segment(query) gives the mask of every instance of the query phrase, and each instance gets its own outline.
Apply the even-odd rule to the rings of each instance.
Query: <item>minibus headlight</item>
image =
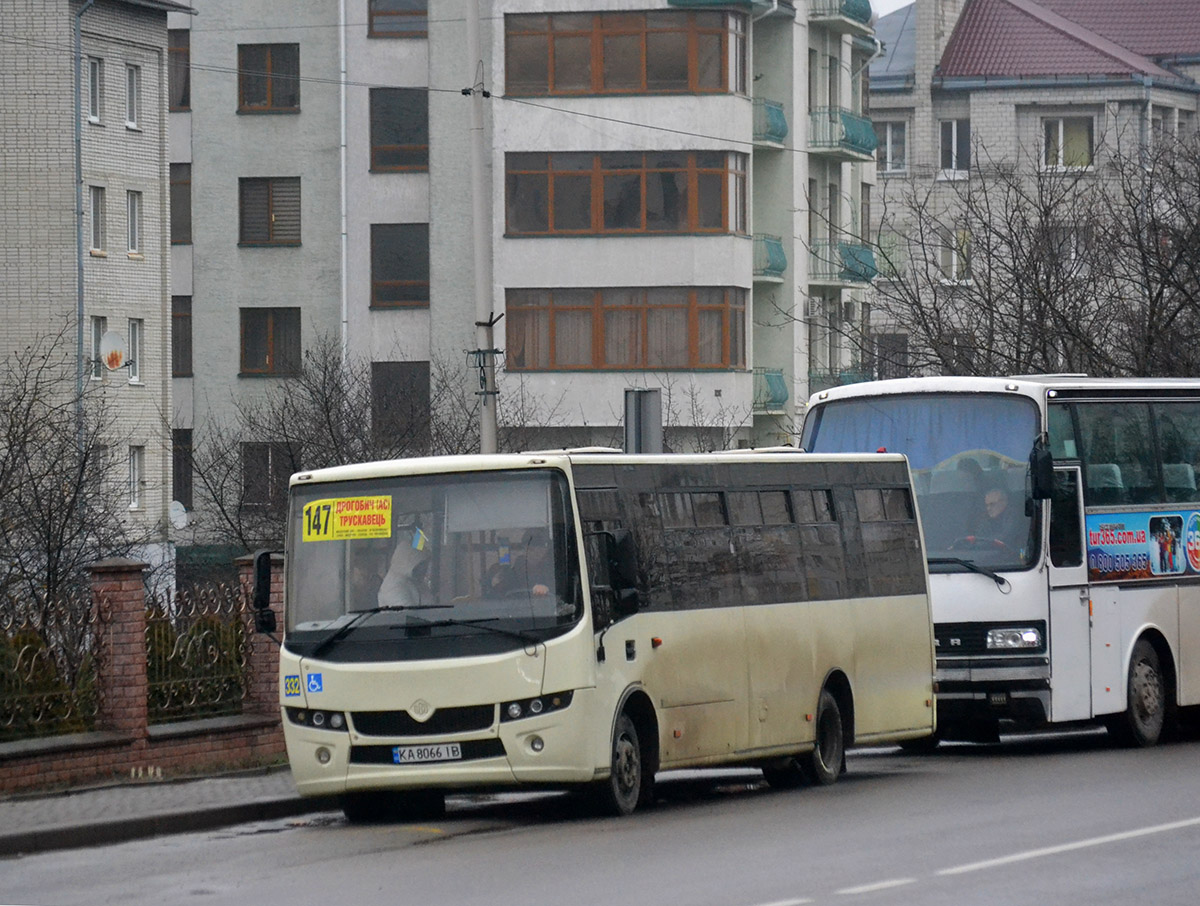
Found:
[[[343,712],[304,709],[300,708],[286,708],[286,713],[290,722],[297,725],[327,730],[344,731],[348,730],[346,718]]]
[[[1037,628],[1029,627],[1013,627],[988,630],[986,641],[986,645],[989,650],[1040,649],[1043,644],[1042,634]]]
[[[524,717],[537,716],[564,709],[570,705],[574,693],[569,691],[520,700],[501,703],[501,721],[506,722],[520,719]]]

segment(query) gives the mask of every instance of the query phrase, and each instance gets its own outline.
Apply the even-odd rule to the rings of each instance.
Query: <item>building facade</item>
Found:
[[[811,3],[595,0],[589,3],[537,0],[358,0],[298,6],[278,0],[196,0],[196,17],[172,14],[171,170],[175,497],[191,507],[195,496],[186,456],[206,431],[290,380],[315,350],[369,364],[373,391],[403,397],[408,413],[429,407],[441,381],[459,382],[469,400],[477,388],[478,320],[493,320],[501,430],[530,420],[540,445],[620,444],[626,387],[662,388],[667,446],[685,450],[794,442],[809,386],[845,368],[828,329],[873,277],[873,262],[860,238],[874,167],[874,134],[863,112],[866,65],[875,52],[867,0],[815,0]],[[269,443],[243,438],[246,484],[267,489],[282,476]],[[479,61],[464,51],[478,28]]]
[[[871,232],[895,267],[921,265],[914,235],[904,235],[904,197],[915,188],[936,205],[979,174],[981,167],[1024,167],[1027,171],[1101,178],[1107,156],[1150,148],[1164,136],[1185,137],[1196,131],[1200,83],[1200,23],[1189,0],[916,0],[877,22],[877,34],[886,51],[870,65],[870,109],[877,137],[878,202]],[[947,221],[932,266],[946,287],[972,280],[971,225]],[[909,373],[906,336],[877,318],[861,341],[873,363],[872,377],[899,377]]]
[[[0,279],[0,326],[6,357],[59,337],[59,353],[74,362],[87,397],[102,400],[111,423],[106,432],[106,453],[116,477],[113,493],[122,496],[132,534],[147,541],[146,556],[165,557],[171,481],[167,417],[170,411],[169,312],[170,259],[166,225],[169,214],[167,175],[167,16],[170,11],[186,18],[186,5],[168,1],[13,0],[0,5],[0,185],[3,264]],[[102,361],[102,353],[120,349],[121,358]]]

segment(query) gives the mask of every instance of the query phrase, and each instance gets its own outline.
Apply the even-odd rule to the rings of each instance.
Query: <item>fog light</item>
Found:
[[[530,738],[529,744],[532,751],[536,753],[542,752],[544,748],[544,740],[539,736],[534,736]]]
[[[512,719],[516,719],[520,717],[522,713],[522,709],[520,703],[516,702],[512,702],[507,707],[507,714]]]
[[[344,716],[340,713],[336,712],[331,715],[329,721],[331,728],[336,729],[341,729],[344,725]]]
[[[317,748],[315,753],[317,761],[322,765],[325,765],[329,763],[332,757],[329,749],[323,746]]]

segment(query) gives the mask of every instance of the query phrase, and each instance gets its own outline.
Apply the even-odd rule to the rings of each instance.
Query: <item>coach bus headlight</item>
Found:
[[[996,649],[1006,650],[1019,649],[1040,649],[1043,644],[1042,634],[1038,629],[1030,627],[992,629],[987,632],[986,645],[989,650]]]
[[[501,703],[501,722],[508,722],[530,716],[536,716],[564,709],[570,705],[574,692],[568,691],[526,699]]]

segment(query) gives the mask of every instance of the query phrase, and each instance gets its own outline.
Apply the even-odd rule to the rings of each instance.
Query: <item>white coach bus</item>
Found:
[[[438,813],[447,790],[590,786],[611,813],[628,814],[651,798],[656,771],[733,764],[759,766],[773,786],[835,782],[851,744],[917,739],[934,732],[933,649],[927,570],[906,461],[899,455],[815,456],[792,452],[641,456],[589,452],[428,458],[339,467],[292,476],[285,588],[286,623],[280,662],[283,723],[291,769],[302,795],[339,795],[350,819]]]
[[[1173,708],[1200,703],[1200,497],[1195,476],[1200,464],[1200,381],[1176,379],[1090,379],[1076,374],[1001,378],[916,378],[854,384],[821,392],[811,398],[801,445],[819,453],[886,449],[909,457],[928,553],[937,646],[939,737],[994,740],[1002,720],[1029,727],[1080,721],[1104,723],[1123,743],[1155,745]]]

